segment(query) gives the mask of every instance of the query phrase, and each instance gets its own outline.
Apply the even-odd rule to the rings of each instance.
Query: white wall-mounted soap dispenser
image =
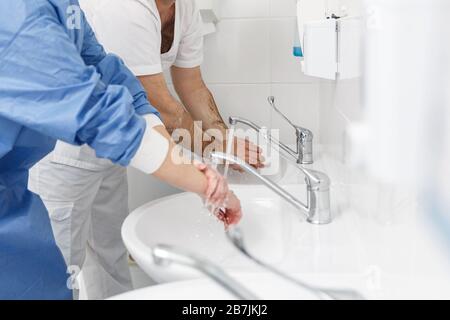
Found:
[[[361,19],[356,17],[347,17],[343,18],[331,18],[308,22],[304,24],[304,32],[303,39],[304,55],[303,72],[307,75],[331,80],[355,78],[361,76],[361,58],[361,38],[362,32],[361,23]]]
[[[204,25],[204,29],[203,34],[206,35],[216,32],[216,25],[219,21],[218,12],[218,5],[217,0],[196,0],[199,9],[201,14]]]
[[[329,19],[327,20],[322,20],[309,22],[304,25],[304,39],[303,43],[304,49],[304,56],[303,71],[306,75],[328,79],[336,79],[337,68],[338,46],[337,40],[338,38],[336,28],[337,30],[336,19]]]

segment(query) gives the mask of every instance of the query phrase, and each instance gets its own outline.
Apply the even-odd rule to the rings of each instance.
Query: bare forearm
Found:
[[[203,131],[210,129],[217,129],[221,130],[220,138],[224,136],[226,128],[220,115],[212,95],[201,80],[200,83],[194,75],[193,79],[187,78],[177,79],[176,83],[183,82],[181,86],[185,89],[176,92],[183,95],[179,97],[190,104],[189,105],[200,106],[196,110],[183,106],[170,92],[167,86],[163,74],[147,76],[139,78],[143,85],[147,91],[149,100],[161,113],[162,119],[167,131],[174,137],[177,143],[181,143],[184,147],[196,152],[201,156],[203,155],[203,150],[212,143],[216,139],[203,136]],[[177,130],[181,137],[189,139],[181,141],[176,138],[174,134]],[[200,121],[201,127],[194,122]],[[185,132],[179,131],[181,129],[186,130]],[[205,108],[209,110],[200,110]],[[188,137],[185,134],[187,130]]]
[[[151,101],[152,105],[157,106],[164,106],[159,108],[163,121],[167,131],[171,134],[177,129],[185,129],[190,131],[193,130],[193,124],[194,120],[190,114],[175,98],[171,97],[163,100],[156,97],[154,102]]]
[[[174,67],[172,69],[172,76],[176,90],[183,104],[189,112],[195,121],[202,121],[203,127],[204,130],[215,129],[221,130],[224,134],[227,128],[227,127],[220,113],[214,98],[210,91],[207,87],[202,78],[201,72],[200,68],[185,69]]]
[[[214,129],[218,129],[222,131],[226,131],[227,127],[219,111],[218,107],[214,98],[211,92],[206,86],[202,86],[202,87],[191,93],[190,96],[185,98],[185,104],[188,106],[190,113],[195,121],[202,121],[204,130]]]
[[[205,194],[207,187],[207,181],[203,173],[193,166],[190,161],[183,163],[182,159],[175,157],[174,149],[176,146],[167,132],[163,127],[157,127],[154,129],[170,141],[169,151],[163,164],[153,175],[159,179],[173,186],[183,190],[196,193],[203,196]]]
[[[173,97],[168,88],[163,75],[161,74],[138,77],[148,94],[148,98],[151,104],[156,107],[161,114],[162,119],[167,131],[171,135],[178,129],[186,129],[193,137],[194,131],[194,121],[189,113],[179,101]],[[186,146],[184,147],[192,148],[192,146]]]

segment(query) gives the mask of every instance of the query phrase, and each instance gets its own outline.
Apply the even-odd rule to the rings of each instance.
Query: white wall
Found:
[[[344,155],[346,131],[351,124],[360,121],[363,115],[361,96],[362,78],[332,81],[321,80],[319,92],[320,99],[319,100],[320,107],[319,116],[320,122],[319,126],[320,138],[320,143],[327,145],[333,145],[341,148],[342,155]],[[346,10],[349,15],[356,16],[362,15],[362,0],[328,0],[328,6],[338,12],[345,6]]]
[[[320,140],[322,144],[331,145],[337,147],[338,159],[347,164],[356,162],[358,166],[351,166],[351,175],[345,178],[349,185],[350,194],[349,199],[349,206],[353,208],[358,212],[374,219],[378,224],[395,224],[407,221],[413,213],[417,211],[418,199],[415,191],[407,187],[400,187],[395,184],[383,182],[369,174],[366,168],[359,163],[359,157],[353,159],[351,151],[361,146],[351,145],[351,139],[348,139],[348,130],[352,124],[361,123],[366,119],[363,95],[364,77],[356,79],[332,81],[321,80],[319,92],[320,100],[319,122]],[[363,15],[363,0],[337,0],[340,5],[345,4],[350,15]],[[385,129],[389,125],[383,118],[381,129]],[[375,147],[371,144],[367,147],[370,151]],[[379,163],[375,163],[375,167],[380,167]],[[378,133],[374,140],[379,140]],[[386,51],[387,55],[391,55],[390,51]],[[385,51],[384,46],[380,50]],[[391,157],[387,158],[391,163]],[[376,95],[379,91],[377,86]],[[360,152],[367,150],[363,148]],[[379,104],[373,107],[378,108]],[[377,69],[377,65],[372,65]]]
[[[219,0],[218,5],[219,15],[221,20],[218,26],[218,32],[207,37],[205,43],[205,61],[203,67],[204,76],[210,88],[213,92],[223,115],[227,119],[230,115],[246,117],[262,125],[281,129],[282,138],[290,142],[294,142],[294,135],[277,116],[272,113],[267,103],[267,97],[273,95],[277,97],[279,108],[298,123],[309,128],[315,132],[318,132],[318,82],[301,74],[300,60],[292,55],[295,21],[295,0]]]
[[[276,95],[279,108],[297,123],[310,129],[315,133],[317,143],[338,145],[343,146],[345,129],[350,122],[359,120],[361,115],[360,86],[360,79],[340,81],[324,81],[307,77],[301,73],[300,61],[292,55],[293,33],[295,22],[296,0],[218,0],[220,21],[217,34],[208,36],[205,42],[205,60],[203,72],[209,86],[214,93],[224,116],[234,115],[243,116],[270,127],[281,129],[281,139],[292,144],[295,139],[290,130],[281,119],[268,108],[266,100],[267,95]],[[326,11],[338,13],[345,5],[348,15],[361,15],[361,0],[302,0],[303,22],[324,18]]]
[[[321,81],[319,92],[320,100],[320,124],[319,128],[320,134],[320,143],[326,145],[332,145],[341,147],[343,153],[345,145],[345,137],[348,127],[353,123],[361,120],[362,116],[361,93],[361,79],[352,79],[350,80],[326,81]]]

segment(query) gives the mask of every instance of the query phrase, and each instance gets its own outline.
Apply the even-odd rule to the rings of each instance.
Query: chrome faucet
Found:
[[[301,288],[313,294],[323,300],[366,300],[359,292],[349,289],[339,289],[323,288],[312,286],[296,278],[261,260],[252,254],[248,250],[244,240],[244,235],[241,229],[236,226],[232,226],[227,231],[227,237],[232,244],[245,256],[252,261],[263,268],[285,280],[296,285]]]
[[[321,225],[330,223],[332,221],[332,217],[330,207],[330,180],[328,176],[321,172],[304,168],[299,166],[300,170],[304,173],[307,187],[307,203],[305,204],[274,182],[263,176],[255,169],[240,159],[231,155],[216,152],[211,154],[210,156],[213,162],[223,161],[238,165],[247,172],[253,175],[264,183],[269,188],[300,210],[302,214],[306,216],[306,218],[309,223]]]
[[[236,297],[242,300],[259,300],[257,297],[223,271],[220,267],[194,254],[181,249],[166,245],[158,245],[152,248],[152,254],[155,264],[162,266],[167,266],[174,263],[180,265],[192,268],[202,273],[207,276]]]
[[[271,96],[268,99],[270,106],[284,119],[295,129],[296,135],[296,151],[292,150],[290,147],[279,141],[274,141],[270,136],[269,139],[272,142],[276,142],[280,147],[282,149],[295,159],[298,164],[302,164],[304,165],[313,163],[313,133],[309,130],[296,125],[276,107],[275,102],[275,97]],[[239,123],[246,125],[252,128],[258,132],[262,131],[261,127],[248,120],[242,118],[236,117],[230,117],[229,120],[230,125],[235,125]]]

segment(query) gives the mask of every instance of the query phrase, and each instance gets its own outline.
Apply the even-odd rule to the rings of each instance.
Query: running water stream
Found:
[[[234,140],[235,126],[233,125],[229,128],[227,136],[226,154],[232,154],[234,144]],[[227,180],[228,177],[228,174],[230,163],[226,161],[225,166],[224,172],[224,176]]]
[[[223,216],[224,214],[222,208],[218,207],[217,208],[214,204],[207,202],[205,202],[204,206],[210,215],[217,217],[219,220],[223,220]],[[227,133],[226,148],[226,154],[232,154],[233,152],[234,140],[235,129],[235,125],[231,126]],[[224,172],[223,176],[228,180],[228,174],[230,165],[229,161],[224,164]],[[212,165],[214,169],[218,170],[219,163],[215,162],[210,163],[210,165]]]

